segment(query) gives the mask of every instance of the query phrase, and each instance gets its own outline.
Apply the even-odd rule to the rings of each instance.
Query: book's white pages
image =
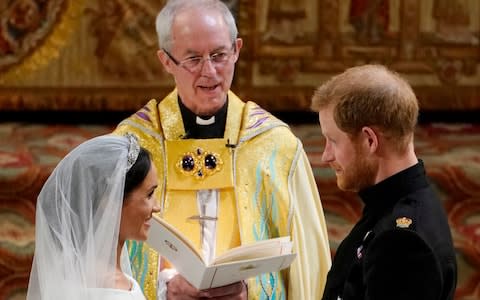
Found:
[[[227,285],[236,282],[265,273],[278,271],[289,266],[297,255],[292,253],[292,245],[289,236],[261,241],[247,245],[243,245],[229,250],[214,259],[210,265],[206,265],[202,258],[190,241],[186,238],[176,229],[154,214],[152,219],[151,226],[148,238],[146,242],[160,254],[172,263],[180,274],[195,287],[199,289],[205,289]]]

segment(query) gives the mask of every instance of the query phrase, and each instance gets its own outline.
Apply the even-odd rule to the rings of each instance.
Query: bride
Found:
[[[126,239],[146,240],[152,214],[159,211],[153,193],[157,185],[156,170],[147,151],[139,146],[135,137],[127,134],[126,136],[105,135],[88,140],[77,147],[60,162],[46,182],[39,195],[36,208],[36,225],[35,252],[28,290],[27,299],[55,300],[60,299],[74,300],[87,299],[121,299],[144,300],[145,298],[137,282],[132,278],[127,250],[123,251]]]

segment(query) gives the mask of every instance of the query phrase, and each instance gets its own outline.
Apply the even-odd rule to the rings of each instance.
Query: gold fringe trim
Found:
[[[58,57],[61,49],[66,43],[71,34],[74,30],[76,25],[79,21],[85,5],[85,0],[66,0],[66,7],[64,12],[59,12],[59,17],[60,19],[56,25],[54,25],[51,32],[36,50],[35,48],[30,55],[24,58],[22,62],[9,68],[4,74],[0,74],[0,83],[5,84],[17,82],[21,80],[27,74],[35,71],[46,64],[53,59]]]

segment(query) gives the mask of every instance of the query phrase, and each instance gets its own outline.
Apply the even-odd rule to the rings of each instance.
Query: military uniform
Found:
[[[419,163],[390,177],[371,187],[360,191],[359,195],[365,204],[362,217],[338,248],[328,275],[323,300],[376,299],[417,299],[422,300],[437,299],[442,300],[453,299],[457,277],[457,268],[452,240],[446,216],[439,198],[435,193],[427,179],[422,161]]]

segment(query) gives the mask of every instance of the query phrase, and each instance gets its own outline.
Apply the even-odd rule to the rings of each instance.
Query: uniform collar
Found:
[[[400,199],[417,190],[425,187],[429,185],[426,175],[422,159],[418,163],[400,172],[389,177],[373,186],[364,189],[359,192],[359,196],[365,204],[365,208],[364,213],[371,211],[381,213],[389,208],[393,207]]]

